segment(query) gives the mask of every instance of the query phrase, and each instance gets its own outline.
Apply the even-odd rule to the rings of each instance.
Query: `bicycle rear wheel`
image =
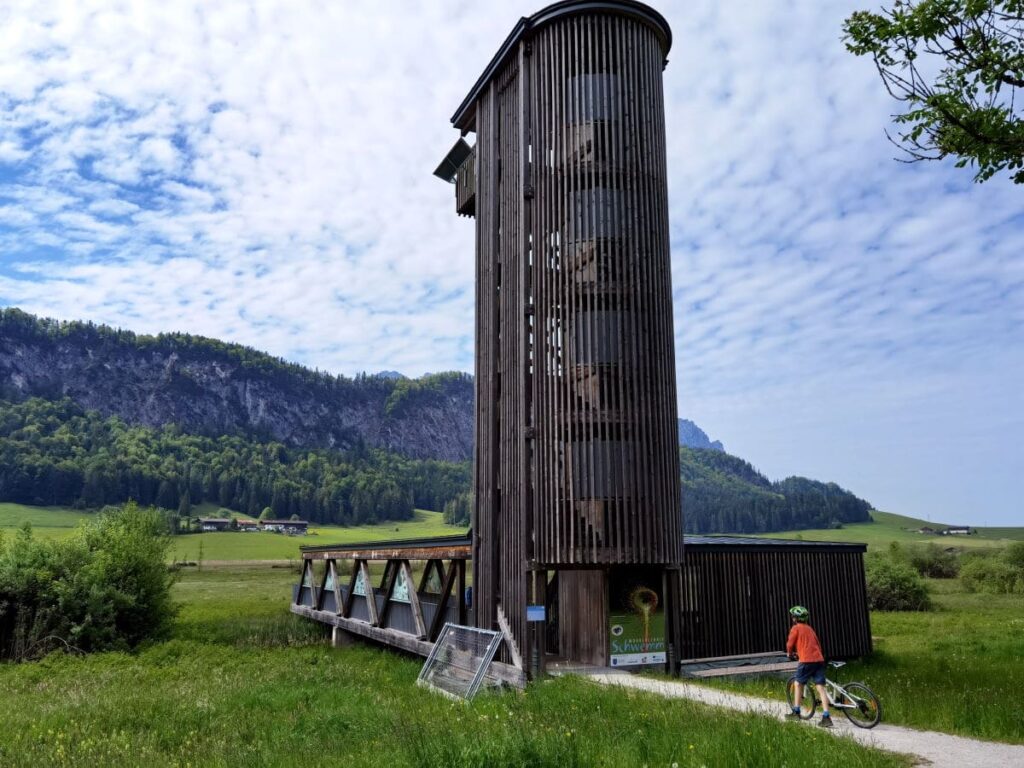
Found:
[[[843,686],[846,693],[844,704],[853,704],[853,707],[843,707],[842,710],[850,721],[856,726],[868,729],[872,728],[880,722],[882,714],[881,704],[877,696],[864,683],[853,682]]]
[[[802,698],[799,703],[801,718],[806,720],[813,718],[817,703],[813,689],[813,685],[810,681],[806,684],[804,684]],[[786,698],[791,709],[799,704],[794,700],[797,681],[795,675],[787,680],[786,689],[787,693]]]

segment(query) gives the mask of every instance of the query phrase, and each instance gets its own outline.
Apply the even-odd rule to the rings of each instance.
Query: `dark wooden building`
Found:
[[[809,608],[813,625],[829,658],[861,657],[871,652],[872,647],[863,558],[867,545],[725,536],[687,536],[683,576],[683,594],[680,607],[683,627],[680,652],[682,660],[746,655],[782,651],[790,625],[788,609],[798,604]]]
[[[645,609],[669,618],[659,632],[660,651],[643,656],[663,664],[679,630],[674,621],[683,544],[676,428],[676,387],[669,247],[662,74],[672,37],[662,15],[639,2],[560,2],[519,21],[454,114],[452,123],[463,135],[476,134],[473,148],[460,138],[436,174],[455,183],[457,213],[476,216],[476,435],[473,563],[479,627],[507,627],[522,657],[543,656],[546,630],[528,627],[526,606],[547,604],[548,585],[559,589],[559,654],[577,661],[607,664],[606,643],[592,640],[607,633],[615,595],[644,587]]]

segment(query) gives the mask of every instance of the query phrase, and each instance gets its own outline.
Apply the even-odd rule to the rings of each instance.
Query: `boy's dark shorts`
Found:
[[[799,663],[796,672],[796,678],[797,682],[804,684],[813,679],[814,684],[825,684],[825,662],[809,662],[807,663]]]

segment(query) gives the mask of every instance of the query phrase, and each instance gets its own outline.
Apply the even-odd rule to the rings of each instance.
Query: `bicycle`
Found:
[[[877,696],[866,684],[859,682],[852,682],[842,685],[827,678],[825,682],[826,694],[830,707],[841,710],[854,725],[868,729],[872,728],[882,720],[882,706]],[[800,718],[806,720],[812,718],[816,710],[818,702],[815,685],[810,681],[803,686],[803,699],[800,703]],[[792,709],[795,705],[795,692],[796,676],[789,678],[786,685],[787,699]],[[831,661],[828,666],[838,669],[845,665],[845,662]]]

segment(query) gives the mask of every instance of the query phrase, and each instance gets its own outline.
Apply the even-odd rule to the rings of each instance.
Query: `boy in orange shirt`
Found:
[[[787,719],[800,719],[800,703],[803,697],[803,686],[813,679],[823,708],[822,718],[819,725],[828,728],[834,727],[828,710],[829,702],[825,688],[825,661],[817,635],[807,622],[809,617],[809,610],[802,606],[795,606],[790,609],[792,627],[787,640],[786,653],[791,658],[795,655],[799,662],[796,673],[795,696],[791,704],[792,711],[787,715]]]

